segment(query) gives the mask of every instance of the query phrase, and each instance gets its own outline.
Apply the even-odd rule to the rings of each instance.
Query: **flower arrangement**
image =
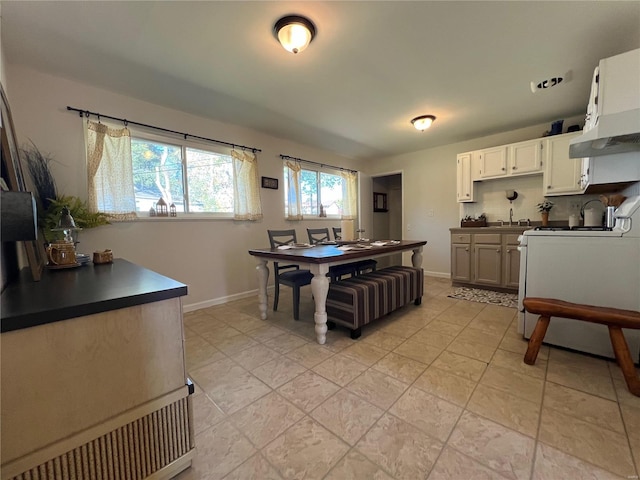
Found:
[[[538,203],[537,206],[539,212],[548,212],[552,209],[554,205],[551,201],[545,200],[541,203]]]

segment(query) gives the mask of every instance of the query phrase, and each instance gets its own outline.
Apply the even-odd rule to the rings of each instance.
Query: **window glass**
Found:
[[[318,200],[318,172],[302,169],[300,176],[300,189],[302,213],[304,215],[318,215],[319,211]]]
[[[168,205],[175,204],[177,212],[215,213],[232,214],[234,206],[233,171],[233,161],[231,156],[208,150],[189,147],[183,144],[172,144],[160,141],[137,137],[132,137],[132,157],[136,210],[140,212],[148,212],[162,196]]]
[[[340,215],[342,211],[343,198],[342,177],[338,175],[321,172],[320,175],[320,204],[322,204],[327,215]]]
[[[149,211],[162,196],[168,205],[175,203],[177,211],[184,211],[184,195],[182,169],[182,151],[181,146],[135,138],[131,138],[133,177],[137,211]]]
[[[186,152],[187,160],[186,164],[189,205],[189,212],[207,212],[232,213],[234,204],[233,191],[233,169],[232,160],[230,156],[202,150],[187,148]]]

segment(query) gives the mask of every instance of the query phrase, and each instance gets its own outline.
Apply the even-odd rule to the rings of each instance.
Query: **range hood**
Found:
[[[592,157],[631,152],[637,152],[640,156],[640,48],[616,56],[601,60],[595,71],[583,134],[571,141],[568,155],[572,158]]]

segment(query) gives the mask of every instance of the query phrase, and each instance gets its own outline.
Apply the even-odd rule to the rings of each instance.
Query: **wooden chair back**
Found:
[[[310,244],[316,244],[321,242],[330,241],[329,229],[327,228],[309,229],[308,227],[307,231]]]

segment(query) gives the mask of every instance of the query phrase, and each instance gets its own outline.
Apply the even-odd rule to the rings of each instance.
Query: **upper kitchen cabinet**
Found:
[[[545,139],[544,157],[543,190],[545,196],[563,195],[580,194],[584,193],[586,186],[586,180],[583,173],[583,159],[579,158],[573,159],[569,157],[569,146],[570,140],[581,134],[580,132],[561,135],[552,136]]]
[[[527,141],[509,145],[507,150],[509,165],[509,175],[514,176],[542,172],[543,161],[542,163],[543,139],[534,139],[536,140]]]
[[[484,179],[502,177],[508,175],[507,166],[507,146],[501,146],[480,150],[479,155],[479,179]]]
[[[542,159],[543,145],[543,139],[536,139],[527,141],[496,147],[481,150],[477,152],[478,158],[478,175],[473,178],[475,180],[482,180],[512,176],[536,174],[542,172],[543,163]]]
[[[472,169],[473,152],[470,152],[457,155],[457,202],[473,202],[473,185],[471,173]]]

